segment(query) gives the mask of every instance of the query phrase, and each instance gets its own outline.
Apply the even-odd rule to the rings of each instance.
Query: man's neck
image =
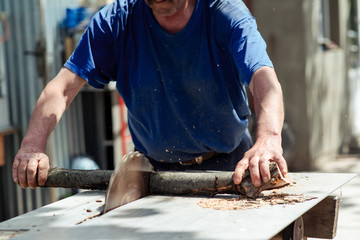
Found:
[[[155,18],[162,28],[169,33],[175,33],[181,31],[186,25],[190,19],[192,15],[197,0],[186,0],[177,10],[175,13],[169,16],[163,16],[154,12],[153,13]]]

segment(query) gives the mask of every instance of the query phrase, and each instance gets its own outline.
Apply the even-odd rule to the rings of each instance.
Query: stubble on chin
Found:
[[[145,0],[147,4],[151,7],[151,5],[155,4],[153,3],[157,1],[155,0]],[[173,0],[164,0],[165,2],[172,3],[175,1]]]

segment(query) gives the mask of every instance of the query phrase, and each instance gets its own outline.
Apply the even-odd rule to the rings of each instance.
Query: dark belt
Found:
[[[179,163],[182,165],[187,166],[189,165],[200,164],[205,161],[217,155],[217,153],[215,152],[208,152],[203,155],[190,160],[184,162],[180,161]]]

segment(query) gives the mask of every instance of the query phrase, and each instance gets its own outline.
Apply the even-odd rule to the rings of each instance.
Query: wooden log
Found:
[[[284,178],[281,174],[276,163],[270,163],[269,168],[270,168],[271,178],[268,183],[263,183],[260,187],[256,187],[252,184],[250,174],[248,170],[244,173],[242,181],[240,185],[235,185],[233,182],[233,172],[215,172],[217,171],[209,172],[161,172],[151,175],[150,180],[150,192],[154,194],[163,194],[182,195],[191,194],[212,196],[216,194],[241,194],[255,199],[263,190],[278,188],[289,184],[288,179]]]
[[[50,168],[47,180],[43,187],[71,188],[83,189],[100,190],[106,190],[109,183],[110,178],[113,171],[111,170],[78,170],[74,169],[54,168]]]
[[[150,180],[150,192],[154,194],[164,194],[164,193],[172,195],[185,195],[189,194],[202,195],[212,196],[220,193],[239,194],[238,190],[234,185],[232,180],[233,172],[158,172],[157,174],[151,175]]]
[[[150,178],[150,193],[155,194],[183,195],[190,194],[212,196],[219,193],[240,194],[250,197],[257,197],[263,190],[281,187],[289,184],[289,181],[282,176],[278,168],[276,163],[272,163],[268,166],[270,167],[271,179],[260,187],[256,187],[252,185],[250,175],[248,170],[244,173],[242,183],[236,186],[233,182],[233,172],[208,171],[190,172],[152,172]],[[109,170],[77,170],[57,168],[50,169],[48,179],[43,187],[60,187],[65,188],[94,189],[106,189],[109,183],[110,178],[113,171]]]

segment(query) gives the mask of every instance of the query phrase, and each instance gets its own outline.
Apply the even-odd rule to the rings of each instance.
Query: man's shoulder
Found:
[[[210,11],[214,14],[219,15],[217,16],[224,17],[233,19],[235,18],[239,20],[250,17],[252,17],[252,16],[249,10],[245,4],[242,0],[208,0],[209,2]]]
[[[125,10],[134,8],[135,6],[142,5],[144,1],[145,0],[114,0],[114,2],[113,3],[116,9]]]
[[[137,8],[142,6],[144,0],[114,0],[113,2],[107,5],[99,11],[102,16],[106,18],[110,17],[127,15],[130,14],[134,13],[134,9],[138,9]]]

